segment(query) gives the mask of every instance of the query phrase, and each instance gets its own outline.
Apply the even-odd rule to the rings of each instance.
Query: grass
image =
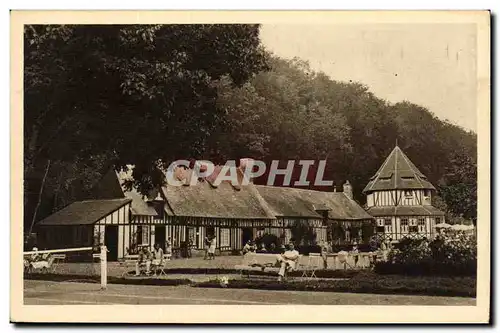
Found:
[[[363,273],[347,280],[320,280],[298,281],[289,280],[285,282],[272,281],[242,280],[230,280],[226,288],[247,289],[278,290],[313,291],[334,292],[366,293],[375,294],[394,294],[417,295],[476,297],[476,279],[472,277],[414,277],[398,275],[385,275],[383,276],[372,273]],[[210,281],[193,284],[194,287],[213,288],[221,288],[219,282],[215,281]]]

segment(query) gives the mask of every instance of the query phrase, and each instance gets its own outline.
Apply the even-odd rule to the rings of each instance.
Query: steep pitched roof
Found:
[[[336,220],[364,220],[373,218],[366,211],[353,200],[349,199],[343,192],[325,192],[302,189],[270,186],[256,185],[257,189],[264,199],[269,205],[276,216],[315,218],[323,218],[317,210],[328,209],[328,218]]]
[[[253,184],[243,186],[239,189],[235,188],[228,182],[222,182],[219,186],[215,188],[207,181],[202,181],[195,185],[175,186],[169,185],[162,187],[163,194],[166,200],[166,206],[168,206],[167,214],[172,214],[176,216],[210,217],[215,218],[258,219],[274,219],[274,216],[266,204],[255,189]]]
[[[406,189],[428,189],[435,190],[435,188],[410,160],[397,145],[396,146],[373,177],[370,180],[362,192],[367,193],[379,190]]]
[[[53,226],[76,225],[89,225],[95,223],[106,216],[117,210],[131,201],[131,199],[111,199],[109,200],[90,200],[74,202],[44,219],[40,221],[37,225],[42,226]]]

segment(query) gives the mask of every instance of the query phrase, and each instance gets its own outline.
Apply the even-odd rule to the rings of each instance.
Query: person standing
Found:
[[[169,237],[166,242],[165,245],[165,253],[168,261],[169,260],[170,260],[172,256],[172,242],[170,237]]]
[[[204,259],[205,260],[209,259],[209,250],[211,241],[209,236],[208,236],[204,238],[204,246],[205,250]]]
[[[212,239],[210,241],[209,250],[208,248],[209,259],[215,259],[216,241],[217,243],[216,237],[214,236],[212,236]]]
[[[329,251],[328,247],[328,243],[325,241],[324,240],[321,244],[321,256],[323,260],[323,268],[326,269],[327,269],[327,256]]]

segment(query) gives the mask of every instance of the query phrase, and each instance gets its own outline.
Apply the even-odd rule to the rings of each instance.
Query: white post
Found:
[[[101,289],[106,289],[107,287],[107,248],[105,245],[101,245],[100,250],[101,250],[100,255],[100,259],[101,277]]]

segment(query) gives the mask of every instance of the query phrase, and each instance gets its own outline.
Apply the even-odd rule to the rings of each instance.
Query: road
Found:
[[[475,298],[424,296],[389,295],[319,292],[275,291],[240,289],[227,289],[195,288],[187,286],[148,286],[126,285],[108,285],[107,290],[101,290],[98,284],[25,280],[24,285],[24,304],[29,305],[43,304],[48,305],[73,304],[140,304],[144,305],[163,304],[193,304],[206,305],[210,304],[237,305],[275,305],[279,304],[332,305],[475,305]]]

